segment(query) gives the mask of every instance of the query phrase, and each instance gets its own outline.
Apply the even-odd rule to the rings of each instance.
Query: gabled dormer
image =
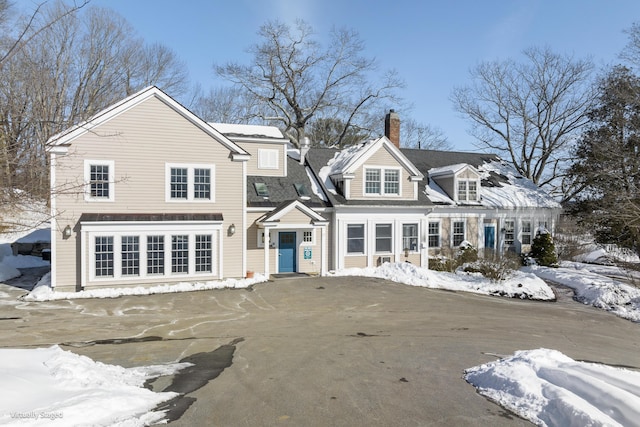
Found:
[[[260,176],[283,177],[287,177],[287,145],[289,141],[277,127],[272,126],[250,125],[215,123],[211,123],[212,128],[213,127],[232,141],[241,147],[251,155],[251,158],[247,165],[247,176]]]
[[[335,188],[348,200],[418,200],[418,182],[422,181],[423,176],[413,164],[387,137],[383,137],[347,148],[338,154],[332,161],[329,176]]]
[[[469,164],[462,163],[429,170],[429,177],[444,190],[451,199],[460,204],[479,204],[481,200],[481,176],[478,170]]]

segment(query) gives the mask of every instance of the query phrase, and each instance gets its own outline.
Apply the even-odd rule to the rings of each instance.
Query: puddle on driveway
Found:
[[[233,357],[237,344],[245,340],[243,338],[237,338],[229,343],[221,346],[210,352],[202,352],[191,355],[180,360],[179,363],[190,363],[193,365],[185,368],[174,374],[172,383],[161,391],[166,392],[176,392],[180,395],[156,407],[155,411],[166,411],[165,419],[169,422],[178,420],[196,400],[196,399],[187,395],[204,386],[210,381],[216,378],[227,368],[231,366]],[[151,385],[147,383],[147,388]]]

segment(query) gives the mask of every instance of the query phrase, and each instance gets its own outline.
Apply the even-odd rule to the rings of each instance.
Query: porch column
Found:
[[[321,227],[321,276],[326,276],[327,272],[327,251],[326,230],[326,225]]]
[[[269,262],[270,239],[270,231],[269,229],[265,227],[264,230],[264,273],[267,278],[268,279],[270,275]]]

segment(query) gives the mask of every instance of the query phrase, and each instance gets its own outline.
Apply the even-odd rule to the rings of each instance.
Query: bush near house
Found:
[[[558,260],[555,249],[555,246],[551,234],[547,232],[544,232],[537,235],[532,242],[531,251],[528,256],[534,259],[538,265],[545,266],[557,266]]]
[[[500,281],[508,279],[511,275],[513,271],[518,269],[520,265],[520,261],[517,257],[507,254],[506,255],[492,258],[494,259],[483,258],[471,263],[465,265],[463,268],[465,272],[480,273],[485,277],[493,281]]]

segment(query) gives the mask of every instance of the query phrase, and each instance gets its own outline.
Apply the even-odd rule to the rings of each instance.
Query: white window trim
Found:
[[[365,222],[364,222],[351,222],[345,223],[344,234],[344,245],[345,245],[344,249],[345,256],[360,256],[367,255],[368,251],[367,225]],[[363,227],[363,252],[348,252],[348,230],[349,226],[354,226],[358,225]]]
[[[94,224],[81,226],[87,240],[87,252],[89,268],[89,280],[93,282],[130,281],[139,281],[144,278],[153,279],[162,279],[200,277],[214,277],[219,278],[222,266],[221,262],[222,250],[221,244],[222,232],[222,224],[215,222],[208,222],[206,226],[186,224],[173,224],[169,229],[166,225],[146,224],[122,225]],[[114,253],[114,275],[109,277],[95,276],[95,236],[113,237]],[[189,271],[185,273],[171,273],[171,239],[172,235],[189,235]],[[121,249],[123,236],[139,236],[139,257],[140,275],[122,275],[122,256]],[[164,245],[165,263],[164,274],[147,274],[147,238],[151,235],[164,235]],[[212,235],[212,272],[195,272],[195,235]]]
[[[279,149],[258,149],[258,169],[266,169],[275,170],[279,169]]]
[[[316,244],[315,231],[315,229],[311,229],[309,230],[303,230],[301,231],[300,242],[300,246],[312,246]],[[310,232],[311,234],[311,241],[307,242],[308,241],[304,241],[304,236],[305,232]]]
[[[215,203],[216,187],[215,164],[199,164],[169,163],[165,163],[165,201],[169,203]],[[187,169],[187,199],[179,199],[171,198],[171,168],[182,168]],[[210,199],[202,199],[194,197],[194,169],[210,169]]]
[[[525,245],[529,245],[532,244],[534,236],[533,221],[530,219],[525,218],[520,220],[520,228],[519,232],[520,236],[520,242]],[[529,230],[527,233],[524,229],[524,223],[525,223],[528,222],[529,224]],[[524,236],[525,236],[528,235],[529,237],[529,243],[524,243]]]
[[[458,202],[478,202],[480,199],[480,184],[479,179],[471,178],[456,178],[455,183],[455,200]],[[476,195],[475,199],[470,199],[469,182],[476,182]],[[462,200],[460,198],[459,183],[464,182],[466,183],[465,192],[466,199]]]
[[[462,242],[466,241],[467,239],[467,223],[466,219],[462,219],[458,218],[457,219],[453,219],[452,218],[451,223],[450,244],[451,248],[455,248],[454,241],[454,224],[458,222],[462,222],[464,226],[464,229]]]
[[[518,238],[516,226],[517,226],[517,222],[515,218],[507,218],[504,220],[503,227],[504,231],[503,241],[505,246],[510,247],[515,246]],[[513,241],[510,243],[507,242],[507,233],[509,230],[507,227],[507,223],[512,223],[513,225],[513,229],[512,227],[511,232],[513,236]]]
[[[371,165],[367,165],[363,167],[362,178],[362,193],[363,197],[400,197],[402,194],[402,168],[398,167],[379,166]],[[380,193],[367,193],[366,188],[366,181],[367,183],[366,175],[368,170],[380,170]],[[392,171],[398,171],[398,193],[385,193],[385,171]]]
[[[115,162],[112,160],[84,160],[84,200],[90,202],[114,202],[115,198]],[[91,196],[90,179],[90,174],[91,166],[95,166],[101,166],[105,165],[109,167],[109,175],[108,179],[109,185],[109,198],[97,198]]]
[[[394,226],[393,222],[380,222],[374,224],[373,229],[374,236],[373,237],[373,242],[374,255],[386,255],[394,253]],[[377,226],[379,225],[389,226],[390,230],[391,230],[391,234],[388,238],[390,242],[390,251],[377,251],[377,242],[378,238],[377,231]],[[385,236],[384,239],[388,239]]]
[[[420,223],[416,221],[417,222],[412,222],[400,222],[400,234],[401,250],[404,251],[404,238],[404,225],[416,225],[416,249],[414,250],[409,249],[409,253],[420,253]]]
[[[429,220],[427,223],[426,238],[427,236],[427,246],[429,249],[434,248],[441,248],[442,246],[442,227],[441,220],[434,220],[436,221]],[[429,224],[432,223],[437,223],[438,225],[438,245],[436,246],[430,246],[429,243],[429,237],[431,236],[429,233]]]

